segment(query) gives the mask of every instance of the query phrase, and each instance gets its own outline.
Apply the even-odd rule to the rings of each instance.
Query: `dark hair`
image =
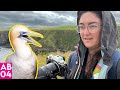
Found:
[[[90,58],[90,61],[87,65],[86,63],[86,67],[88,71],[89,72],[86,72],[87,79],[88,77],[89,79],[92,78],[92,75],[96,65],[99,61],[101,57],[101,50],[99,47],[98,50],[94,53],[93,57]],[[78,11],[77,14],[77,25],[79,25],[79,21],[81,17],[84,13],[88,12],[88,11]],[[102,22],[102,11],[89,11],[90,12],[92,12],[96,14],[101,20]],[[88,56],[87,55],[87,57],[88,57]]]
[[[79,25],[79,21],[82,15],[87,12],[91,12],[95,13],[102,21],[102,11],[78,11],[77,14],[77,25]]]
[[[101,49],[99,49],[94,53],[93,57],[90,58],[90,61],[87,65],[86,63],[86,67],[88,71],[87,73],[86,71],[86,75],[88,79],[92,78],[93,72],[97,64],[101,58],[102,57],[101,54]]]

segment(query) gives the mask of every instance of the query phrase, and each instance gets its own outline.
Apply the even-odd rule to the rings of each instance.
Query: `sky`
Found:
[[[77,11],[0,11],[0,28],[7,27],[11,27],[16,24],[23,24],[29,27],[39,27],[50,26],[48,27],[55,26],[61,26],[72,25],[76,25],[77,13]],[[111,11],[115,17],[115,18],[118,24],[119,22],[120,24],[120,11]]]

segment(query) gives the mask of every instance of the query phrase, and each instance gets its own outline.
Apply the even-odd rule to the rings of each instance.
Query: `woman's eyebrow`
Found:
[[[97,22],[89,22],[88,25],[95,24],[99,23]],[[85,23],[79,23],[79,25],[85,25]]]
[[[88,25],[95,24],[97,24],[97,22],[92,22],[88,23]]]
[[[79,23],[79,25],[84,25],[84,23]]]

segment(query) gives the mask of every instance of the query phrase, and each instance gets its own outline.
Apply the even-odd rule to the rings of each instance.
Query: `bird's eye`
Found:
[[[23,31],[19,33],[21,34],[17,37],[21,37],[19,38],[24,37],[28,37],[27,34],[27,32],[23,32]]]
[[[19,33],[22,35],[26,35],[27,33],[28,32],[23,32],[23,31]]]

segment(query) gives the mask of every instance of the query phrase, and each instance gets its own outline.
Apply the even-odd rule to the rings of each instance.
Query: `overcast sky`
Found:
[[[0,11],[0,28],[9,26],[10,27],[14,25],[15,24],[22,24],[26,25],[30,27],[34,27],[49,26],[59,26],[72,25],[76,25],[76,16],[77,14],[76,13],[78,12],[74,11]],[[117,22],[118,23],[120,23],[120,11],[112,11],[113,15],[114,15]]]

